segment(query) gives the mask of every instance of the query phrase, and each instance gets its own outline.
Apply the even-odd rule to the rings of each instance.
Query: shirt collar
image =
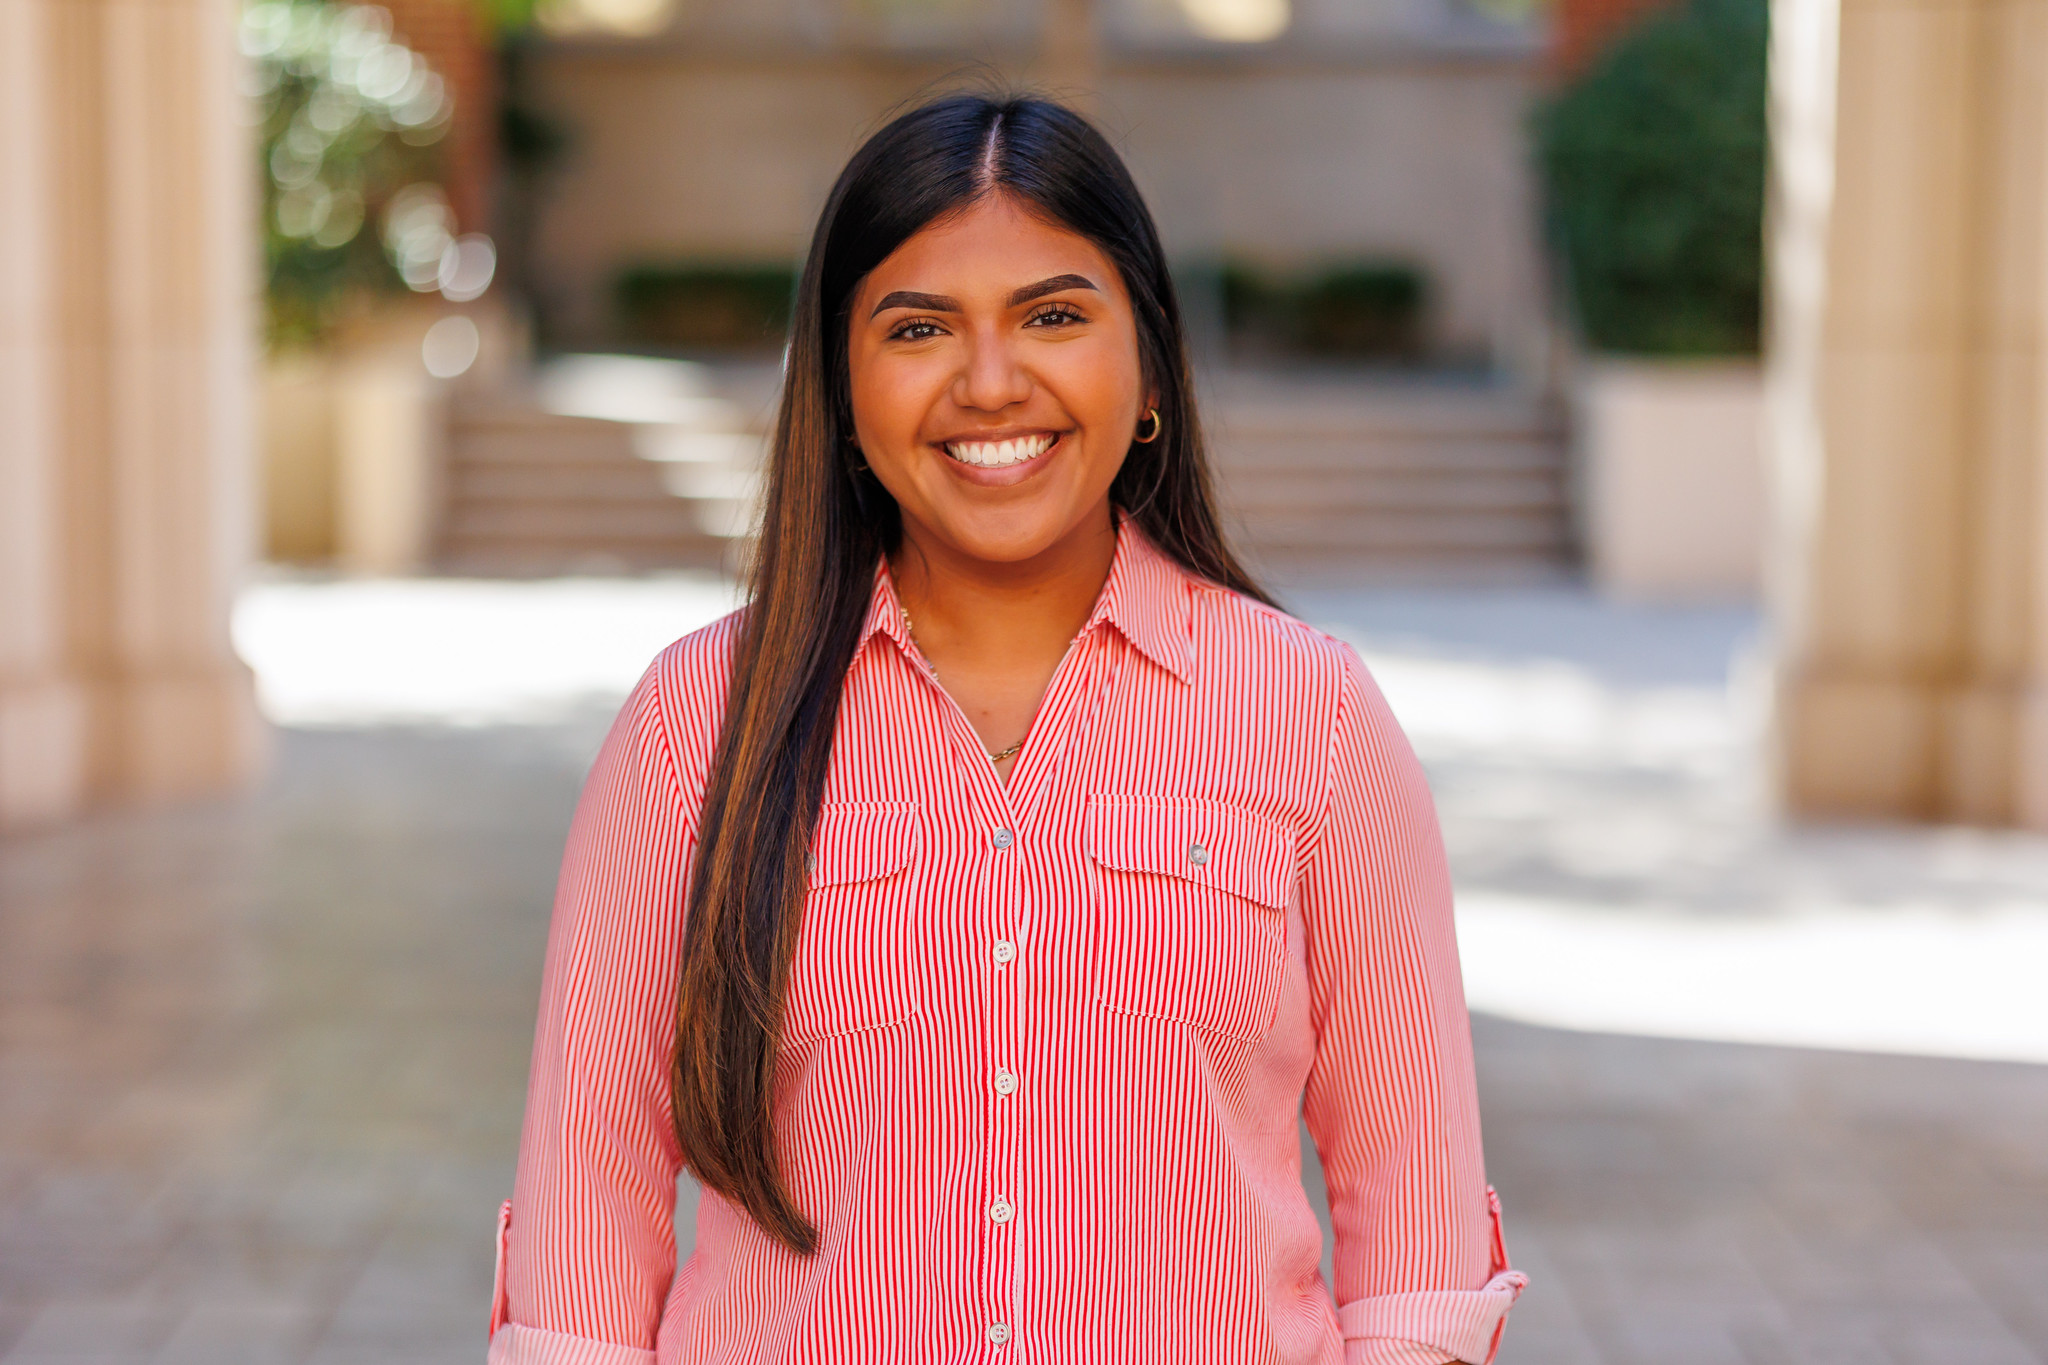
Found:
[[[1104,622],[1114,626],[1137,650],[1184,683],[1192,680],[1191,608],[1188,573],[1153,546],[1141,530],[1127,518],[1120,518],[1117,549],[1103,591],[1081,634]]]
[[[1192,659],[1189,584],[1187,572],[1152,545],[1147,537],[1130,520],[1120,517],[1117,546],[1103,590],[1080,634],[1085,635],[1102,623],[1113,626],[1138,651],[1183,682],[1192,681]],[[861,636],[863,646],[875,633],[886,635],[910,656],[918,655],[905,624],[886,559],[877,568],[875,586]]]

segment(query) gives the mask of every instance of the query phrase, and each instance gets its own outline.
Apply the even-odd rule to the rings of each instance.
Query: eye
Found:
[[[911,318],[899,324],[888,333],[888,340],[917,341],[927,340],[944,334],[943,328],[935,321],[927,318]]]
[[[1043,305],[1027,318],[1024,326],[1057,329],[1087,321],[1085,315],[1074,305],[1062,302]]]

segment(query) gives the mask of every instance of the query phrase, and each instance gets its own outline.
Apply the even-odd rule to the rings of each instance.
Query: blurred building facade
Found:
[[[1777,0],[1773,36],[1775,178],[1771,244],[1770,394],[1776,534],[1771,592],[1779,652],[1778,751],[1783,793],[1795,811],[2048,827],[2048,174],[2048,0]]]
[[[1548,323],[1524,123],[1542,62],[1536,29],[1461,0],[1271,0],[1105,0],[1080,15],[1088,56],[1065,54],[1057,9],[1016,0],[907,6],[879,0],[705,0],[631,38],[590,32],[541,43],[532,53],[530,99],[565,128],[568,150],[536,217],[536,284],[562,342],[587,346],[616,336],[611,297],[621,270],[671,261],[794,261],[834,176],[855,145],[902,103],[946,85],[1019,83],[1069,95],[1074,70],[1099,72],[1099,91],[1083,97],[1128,158],[1155,211],[1170,252],[1195,280],[1203,265],[1237,258],[1280,269],[1364,259],[1412,264],[1429,284],[1428,344],[1435,354],[1511,368],[1541,349]]]
[[[228,612],[252,543],[248,397],[255,330],[250,153],[239,106],[235,0],[8,0],[0,6],[0,598],[0,827],[60,816],[93,801],[179,796],[234,784],[255,769],[262,747],[249,676],[229,645]]]

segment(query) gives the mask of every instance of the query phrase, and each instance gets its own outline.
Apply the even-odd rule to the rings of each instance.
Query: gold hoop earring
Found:
[[[1149,419],[1152,424],[1150,434],[1145,435],[1134,434],[1133,440],[1138,443],[1151,443],[1159,437],[1163,428],[1163,423],[1156,408],[1148,408],[1145,418]]]

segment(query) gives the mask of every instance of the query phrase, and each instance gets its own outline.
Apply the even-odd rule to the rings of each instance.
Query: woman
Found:
[[[1154,226],[1124,167],[1094,128],[1055,104],[958,96],[906,113],[855,154],[823,210],[800,286],[750,607],[665,651],[627,703],[591,775],[564,860],[515,1196],[504,1211],[491,1361],[596,1364],[748,1361],[1487,1361],[1515,1293],[1485,1182],[1446,868],[1423,774],[1354,653],[1278,612],[1225,549],[1212,503],[1176,303]],[[1336,1238],[1334,1287],[1320,1277],[1321,1235],[1301,1185],[1297,1123],[1304,1112],[1327,1173]],[[692,1258],[677,1268],[670,1214],[681,1169],[705,1186]]]

